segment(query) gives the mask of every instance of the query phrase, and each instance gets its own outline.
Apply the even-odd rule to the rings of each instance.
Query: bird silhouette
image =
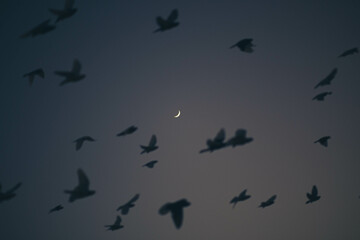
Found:
[[[75,0],[65,0],[65,4],[63,9],[59,10],[55,9],[49,9],[50,12],[57,16],[56,23],[60,21],[70,17],[74,15],[77,11],[77,9],[73,7],[75,2]]]
[[[250,198],[252,196],[250,195],[246,195],[247,189],[246,189],[242,191],[239,195],[234,197],[230,202],[230,204],[233,204],[233,209],[239,201],[244,201]]]
[[[243,39],[239,41],[235,44],[230,47],[230,49],[237,47],[242,51],[245,52],[250,53],[254,52],[253,46],[254,47],[256,46],[252,43],[253,39],[251,38],[245,38],[247,39]]]
[[[191,204],[188,200],[184,199],[182,199],[172,203],[167,203],[162,206],[159,210],[159,214],[162,215],[164,215],[170,212],[171,212],[171,216],[175,225],[176,228],[179,229],[181,228],[183,220],[183,209],[186,207],[190,206]]]
[[[337,68],[334,68],[330,73],[313,88],[315,89],[319,87],[322,86],[330,85],[332,80],[334,79],[338,71]]]
[[[318,139],[319,140],[314,141],[314,143],[318,143],[325,147],[329,146],[328,145],[328,140],[332,137],[328,136],[325,136]]]
[[[27,77],[29,81],[29,85],[32,86],[33,83],[36,76],[38,76],[42,78],[46,77],[45,76],[44,70],[41,68],[39,68],[35,70],[30,72],[23,75],[23,77]]]
[[[78,179],[78,185],[72,190],[65,190],[64,192],[71,195],[69,197],[69,202],[72,202],[78,199],[79,199],[91,196],[95,194],[95,191],[93,190],[89,190],[89,187],[90,183],[88,177],[87,177],[82,169],[78,169],[77,171]]]
[[[105,225],[105,227],[109,229],[106,230],[110,230],[112,231],[120,229],[124,227],[125,226],[121,225],[121,222],[122,220],[120,216],[117,216],[115,222],[111,225]]]
[[[158,161],[157,160],[153,160],[143,165],[143,167],[153,168]]]
[[[158,23],[159,28],[154,31],[154,33],[162,31],[160,32],[162,32],[173,28],[178,26],[179,24],[179,22],[176,22],[176,21],[178,17],[178,10],[176,9],[174,9],[170,14],[167,19],[164,19],[160,16],[159,15],[156,19],[157,25]]]
[[[123,136],[128,135],[133,133],[138,129],[137,127],[132,125],[132,126],[129,127],[123,131],[117,134],[117,136]]]
[[[265,202],[261,202],[261,205],[260,203],[259,207],[264,208],[269,206],[273,204],[274,204],[275,198],[276,200],[277,195],[274,195],[271,197],[266,201]]]
[[[140,147],[141,147],[143,151],[142,150],[141,154],[145,153],[149,153],[156,150],[157,148],[158,150],[158,146],[156,146],[157,140],[156,135],[152,135],[152,136],[149,142],[149,145],[147,146],[140,145]]]
[[[4,201],[9,200],[15,197],[16,196],[15,191],[23,184],[20,182],[18,183],[12,188],[4,192],[2,191],[2,187],[0,183],[0,203]]]
[[[307,193],[306,195],[308,199],[308,202],[307,200],[306,204],[314,202],[319,200],[320,198],[320,196],[318,194],[318,190],[315,184],[312,189],[311,193]]]
[[[347,57],[345,56],[356,54],[354,53],[359,53],[359,52],[358,48],[354,48],[347,50],[342,53],[342,54],[338,56],[338,58],[343,57]]]
[[[80,74],[81,66],[79,60],[75,59],[73,63],[73,66],[71,71],[56,71],[54,72],[55,74],[66,78],[58,85],[62,86],[66,84],[71,83],[77,82],[85,78],[86,75],[84,74]]]
[[[49,19],[41,23],[29,31],[20,36],[20,38],[34,37],[38,35],[44,34],[49,32],[55,29],[56,27],[55,25],[51,25],[50,22],[51,20]]]
[[[127,215],[130,209],[131,208],[135,206],[135,202],[138,200],[140,195],[138,194],[137,193],[134,197],[125,204],[121,206],[120,205],[117,209],[117,211],[120,211],[121,209],[121,214],[126,215]]]
[[[59,211],[63,209],[64,207],[61,205],[57,205],[57,206],[53,208],[48,212],[51,213],[57,211]]]
[[[226,142],[226,145],[233,146],[231,147],[240,146],[249,143],[253,141],[253,138],[249,137],[246,136],[247,132],[247,131],[243,129],[239,129],[235,132],[235,136],[230,139]]]
[[[78,151],[82,146],[85,141],[93,142],[96,140],[89,136],[84,136],[79,138],[75,140],[74,139],[74,143],[76,143],[76,150]]]
[[[325,97],[332,94],[332,92],[324,92],[319,94],[318,93],[315,97],[314,96],[312,100],[323,101],[324,101]]]
[[[216,135],[214,139],[208,139],[206,143],[208,147],[208,148],[201,150],[200,153],[209,152],[207,151],[212,152],[216,150],[220,149],[226,146],[224,142],[225,138],[225,130],[222,128]]]

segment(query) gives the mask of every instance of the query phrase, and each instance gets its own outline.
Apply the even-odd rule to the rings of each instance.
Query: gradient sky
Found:
[[[180,239],[315,240],[360,239],[360,150],[358,140],[360,133],[360,55],[337,58],[344,50],[360,46],[360,1],[269,1],[265,0],[217,1],[75,0],[78,11],[74,16],[59,23],[54,31],[34,38],[20,39],[20,35],[52,16],[47,8],[62,8],[63,0],[6,0],[0,2],[1,64],[0,97],[0,182],[6,190],[20,181],[24,183],[13,200],[0,204],[0,238],[5,240],[122,239]],[[239,128],[245,128],[254,141],[247,145],[199,155],[208,138],[212,138],[223,127],[228,139]],[[177,231],[169,216],[160,216],[157,211],[163,204],[186,197],[192,205],[185,209],[183,227]],[[76,171],[81,167],[90,178],[90,187],[97,191],[94,196],[70,203],[63,189],[72,189],[77,183]],[[79,59],[87,77],[80,82],[59,87],[62,78],[52,73],[57,70],[69,70],[75,57]],[[114,232],[105,231],[104,225],[113,223],[117,214],[116,208],[138,192],[141,198],[127,216],[122,217],[124,228]],[[167,16],[173,8],[178,8],[180,26],[168,31],[154,34],[156,16]],[[242,38],[254,38],[255,52],[251,54],[228,48]],[[159,149],[149,154],[140,155],[140,144],[147,144],[152,134],[157,134]],[[314,90],[314,86],[335,67],[340,70],[331,85]],[[40,67],[45,69],[45,79],[36,79],[32,87],[22,75]],[[73,140],[84,135],[89,135],[97,139],[76,152]],[[233,208],[228,202],[246,188],[252,197]],[[305,205],[306,195],[316,183],[321,199],[316,203]],[[140,129],[133,134],[119,139],[115,134],[134,124]],[[279,195],[274,205],[264,209],[258,208],[259,203],[274,194]],[[330,90],[334,93],[322,102],[311,101],[317,93]],[[324,135],[331,135],[328,149],[312,142]],[[143,164],[151,160],[160,160],[154,169],[142,168]],[[49,209],[62,203],[65,210],[48,215]],[[180,108],[181,118],[173,118]]]

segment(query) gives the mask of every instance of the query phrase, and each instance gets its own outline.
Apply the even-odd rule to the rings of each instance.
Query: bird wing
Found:
[[[314,87],[315,89],[320,86],[329,85],[333,79],[334,79],[336,75],[338,70],[336,69],[338,68],[334,68],[330,73]]]
[[[239,195],[239,197],[245,197],[246,195],[247,189],[243,190]]]
[[[79,61],[80,60],[75,59],[73,63],[73,67],[71,72],[74,73],[79,74],[81,69],[81,65]]]
[[[214,139],[215,142],[223,142],[225,139],[225,130],[222,128],[217,134]]]
[[[41,23],[32,30],[37,29],[38,29],[48,26],[51,20],[52,19],[49,19]]]
[[[82,139],[78,139],[73,142],[76,142],[76,150],[78,150],[82,147],[83,143],[83,140]]]
[[[14,187],[10,189],[6,192],[7,194],[12,193],[18,189],[22,184],[20,181],[19,183],[17,183]]]
[[[138,194],[136,194],[128,203],[128,204],[132,204],[138,200],[140,195]]]
[[[176,9],[174,9],[170,14],[167,19],[168,22],[174,22],[178,17],[178,10]]]
[[[166,20],[163,19],[163,18],[159,16],[159,17],[156,18],[156,21],[160,28],[164,28],[162,27],[166,26]]]
[[[72,9],[74,5],[75,1],[76,0],[66,0],[65,3],[64,9]]]
[[[177,228],[179,229],[181,227],[183,219],[183,208],[181,207],[176,207],[171,209],[171,215],[174,223],[176,227]]]
[[[170,210],[170,208],[171,204],[169,203],[164,204],[161,208],[160,208],[158,212],[159,212],[160,215],[164,215],[168,213]]]
[[[235,196],[235,198],[234,196],[230,202],[230,204],[235,203],[237,203],[238,197]]]
[[[267,202],[272,202],[276,199],[277,195],[274,195],[270,198],[269,198]]]
[[[152,135],[151,140],[150,138],[149,146],[155,146],[157,141],[156,136],[157,135]]]
[[[120,224],[122,220],[120,216],[117,216],[116,221],[115,220],[114,225],[120,225]]]
[[[77,173],[78,175],[78,182],[79,182],[78,186],[81,188],[89,189],[88,188],[90,183],[88,178],[82,169],[78,169]]]
[[[315,184],[312,189],[312,193],[310,193],[314,196],[317,196],[318,194],[318,190]]]
[[[68,77],[73,75],[73,73],[68,71],[55,71],[54,73],[57,75],[61,76]]]
[[[95,139],[93,139],[93,138],[89,136],[85,136],[84,138],[83,136],[83,140],[90,141],[95,141]]]

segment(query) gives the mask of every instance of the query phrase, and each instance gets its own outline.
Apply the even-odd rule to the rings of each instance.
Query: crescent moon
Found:
[[[179,117],[181,113],[179,109],[177,116],[176,114],[174,117],[174,118],[178,118]]]

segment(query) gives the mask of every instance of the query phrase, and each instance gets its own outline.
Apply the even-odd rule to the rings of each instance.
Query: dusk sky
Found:
[[[52,25],[57,18],[47,9],[63,9],[64,0],[2,0],[0,4],[0,61],[1,69],[0,92],[0,182],[3,192],[22,181],[15,198],[0,203],[0,240],[128,239],[173,240],[264,239],[319,240],[360,240],[360,54],[337,58],[346,50],[360,46],[360,0],[299,1],[235,0],[231,1],[119,0],[76,0],[74,5],[78,10],[73,16],[57,23],[56,29],[43,35],[21,39],[21,35],[50,18]],[[243,146],[229,147],[212,152],[199,154],[206,146],[207,139],[214,138],[221,128],[225,129],[227,139],[231,138],[237,129],[245,129],[254,141]],[[179,230],[175,228],[170,215],[160,216],[158,211],[162,204],[186,198],[192,205],[184,209],[184,222]],[[74,189],[78,182],[76,171],[82,168],[90,180],[90,188],[96,191],[95,195],[70,203],[64,189]],[[79,60],[86,78],[78,82],[59,86],[62,79],[54,71],[70,71],[75,58]],[[157,16],[167,17],[173,9],[178,9],[180,25],[167,31],[155,33]],[[229,47],[245,38],[253,38],[254,52],[248,53]],[[127,216],[115,210],[136,194],[141,195]],[[157,137],[158,150],[142,155],[140,145],[146,145],[154,133]],[[245,188],[252,197],[233,208],[229,201]],[[44,68],[45,79],[36,77],[32,87],[23,75],[38,68]],[[320,201],[304,204],[313,185],[318,186]],[[339,70],[331,84],[314,89],[335,67]],[[116,231],[106,231],[104,225],[112,224],[120,214],[124,228]],[[92,136],[96,142],[86,142],[78,152],[73,141],[83,136]],[[132,134],[120,137],[115,135],[133,124],[139,129]],[[272,206],[262,209],[257,206],[276,193],[277,198]],[[314,96],[325,91],[333,92],[323,102],[311,100]],[[331,136],[328,148],[313,142],[323,136]],[[152,170],[141,166],[152,160],[159,161]],[[49,210],[59,204],[63,204],[64,210],[48,214]],[[181,117],[173,118],[180,111]]]

